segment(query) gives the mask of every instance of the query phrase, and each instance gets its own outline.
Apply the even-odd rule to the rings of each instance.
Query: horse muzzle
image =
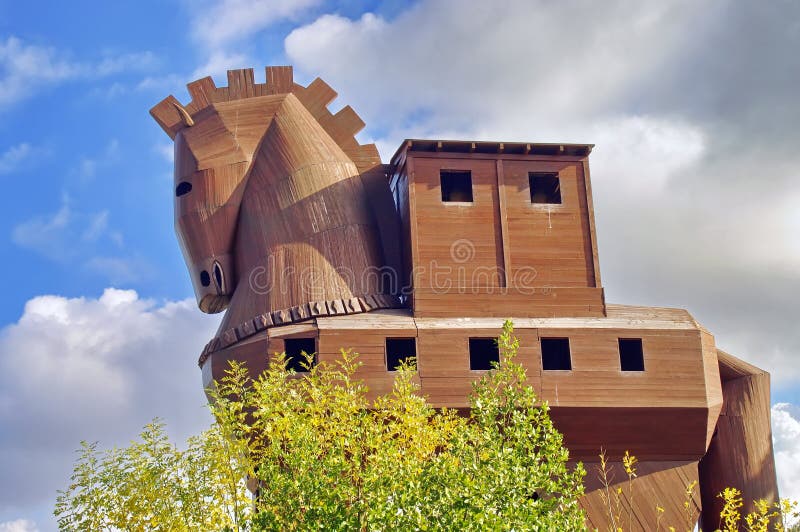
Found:
[[[194,265],[192,278],[198,305],[201,311],[212,314],[223,311],[228,306],[233,289],[233,261],[231,255],[216,256],[199,261]]]

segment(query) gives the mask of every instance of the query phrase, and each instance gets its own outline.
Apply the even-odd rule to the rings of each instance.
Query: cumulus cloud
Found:
[[[14,508],[30,507],[38,503],[52,503],[56,490],[65,487],[79,440],[100,441],[102,446],[121,445],[134,437],[145,423],[157,416],[164,418],[174,436],[180,439],[206,426],[210,421],[201,387],[201,377],[196,361],[204,343],[211,337],[219,319],[199,313],[193,300],[159,302],[140,298],[136,292],[109,288],[98,298],[68,298],[52,295],[39,296],[28,301],[18,321],[0,330],[0,462],[0,512],[13,512]]]
[[[776,468],[778,472],[779,488],[781,497],[800,502],[800,407],[786,403],[777,403],[771,410]]]
[[[257,60],[252,60],[249,53],[253,48],[252,43],[258,41],[255,35],[276,24],[289,20],[293,20],[313,7],[321,4],[323,0],[211,0],[211,1],[187,3],[191,17],[192,39],[200,45],[203,59],[200,64],[193,72],[192,77],[197,78],[209,75],[223,76],[228,69],[252,67],[264,61],[263,57]]]
[[[27,519],[18,519],[0,523],[0,532],[38,532],[38,528],[34,522]]]
[[[286,55],[306,76],[320,75],[357,109],[370,128],[360,138],[375,141],[386,159],[404,138],[453,138],[596,143],[591,162],[601,266],[608,299],[613,302],[680,306],[688,309],[717,335],[718,345],[772,372],[775,390],[788,391],[800,378],[800,332],[792,322],[797,306],[791,294],[800,293],[800,218],[796,207],[800,198],[796,147],[800,142],[800,110],[794,92],[800,77],[792,52],[800,46],[800,33],[792,21],[800,19],[800,5],[790,2],[747,5],[728,0],[711,4],[677,0],[656,3],[621,0],[599,3],[513,0],[498,6],[478,1],[422,0],[390,20],[368,13],[353,19],[330,13],[292,31],[285,40]]]
[[[271,25],[282,20],[291,18],[312,6],[319,4],[320,0],[221,0],[216,2],[198,5],[194,15],[193,30],[196,39],[205,43],[211,48],[216,48],[233,41],[243,40]]]
[[[125,71],[141,71],[152,67],[156,62],[154,54],[150,52],[130,53],[110,55],[93,62],[76,61],[52,47],[27,43],[13,35],[0,42],[0,104],[0,108],[13,104],[24,99],[44,87],[78,79],[99,79]]]
[[[195,79],[211,75],[216,76],[224,76],[227,70],[248,67],[252,63],[245,53],[234,52],[230,52],[223,50],[215,50],[210,52],[203,63],[193,71],[190,78]]]
[[[671,43],[680,39],[683,24],[695,11],[691,4],[682,1],[683,11],[634,2],[609,2],[602,5],[515,1],[504,4],[503,10],[489,3],[446,1],[442,2],[422,1],[390,22],[368,12],[356,21],[337,15],[325,15],[308,25],[294,30],[285,41],[287,55],[296,65],[309,72],[323,76],[369,116],[371,127],[394,129],[412,114],[412,127],[434,130],[458,128],[465,133],[493,136],[500,130],[508,138],[536,134],[536,139],[553,131],[561,131],[575,119],[608,107],[632,80],[642,79],[652,72]],[[398,85],[398,75],[402,73],[406,76]]]

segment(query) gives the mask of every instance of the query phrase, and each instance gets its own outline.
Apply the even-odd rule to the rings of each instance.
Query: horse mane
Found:
[[[366,125],[349,104],[334,114],[326,107],[339,95],[327,83],[318,77],[305,87],[293,81],[293,66],[266,66],[266,83],[255,83],[253,68],[231,70],[227,71],[228,87],[217,87],[210,76],[188,83],[187,88],[192,100],[184,106],[171,94],[149,110],[151,115],[168,135],[173,139],[180,130],[192,126],[202,111],[213,104],[263,96],[291,93],[298,99],[355,165],[360,174],[375,172],[383,173],[383,166],[375,144],[359,144],[355,136]]]

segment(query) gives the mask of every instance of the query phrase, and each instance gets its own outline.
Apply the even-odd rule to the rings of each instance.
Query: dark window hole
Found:
[[[542,364],[543,370],[571,370],[570,346],[568,338],[541,338],[540,342],[542,355]]]
[[[557,173],[541,173],[531,172],[529,175],[529,184],[530,188],[531,202],[535,204],[561,204],[562,202],[560,187],[560,181]]]
[[[297,372],[304,372],[309,371],[304,367],[308,362],[304,354],[316,354],[316,343],[315,338],[295,338],[285,340],[285,349],[287,369]],[[314,357],[311,362],[313,366],[316,362],[316,357]]]
[[[443,202],[473,202],[472,180],[470,171],[454,171],[442,170],[440,173],[441,195]]]
[[[496,338],[469,338],[470,370],[489,370],[493,367],[492,363],[499,363],[499,350]]]
[[[642,339],[638,338],[618,338],[620,361],[620,366],[622,371],[644,371],[644,365]]]
[[[412,357],[416,357],[416,353],[415,338],[386,338],[386,363],[388,371],[396,371],[400,366],[402,361]]]

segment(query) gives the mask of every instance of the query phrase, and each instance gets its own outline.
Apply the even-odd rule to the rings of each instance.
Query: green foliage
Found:
[[[543,404],[526,381],[524,369],[514,361],[518,345],[509,321],[500,340],[501,363],[474,384],[469,418],[447,409],[435,411],[420,394],[414,367],[405,364],[398,373],[392,391],[369,404],[364,383],[357,379],[358,356],[344,350],[337,364],[320,364],[297,376],[281,360],[252,382],[244,367],[234,364],[212,393],[211,409],[216,420],[210,430],[190,440],[186,451],[180,451],[167,442],[161,423],[146,426],[140,440],[129,447],[99,453],[95,445],[84,445],[68,489],[59,494],[55,511],[61,528],[73,530],[304,530],[308,529],[371,530],[583,530],[585,517],[576,500],[582,493],[583,466],[567,467],[568,453]],[[252,501],[244,485],[245,477],[259,492]]]
[[[224,438],[217,424],[204,433],[189,440],[184,452],[169,443],[162,423],[155,421],[146,426],[140,435],[140,440],[125,448],[99,452],[96,444],[83,443],[69,487],[58,494],[55,511],[60,529],[82,531],[119,530],[141,530],[174,531],[238,529],[237,522],[242,522],[251,503],[243,482],[244,472],[239,469],[234,442]]]

